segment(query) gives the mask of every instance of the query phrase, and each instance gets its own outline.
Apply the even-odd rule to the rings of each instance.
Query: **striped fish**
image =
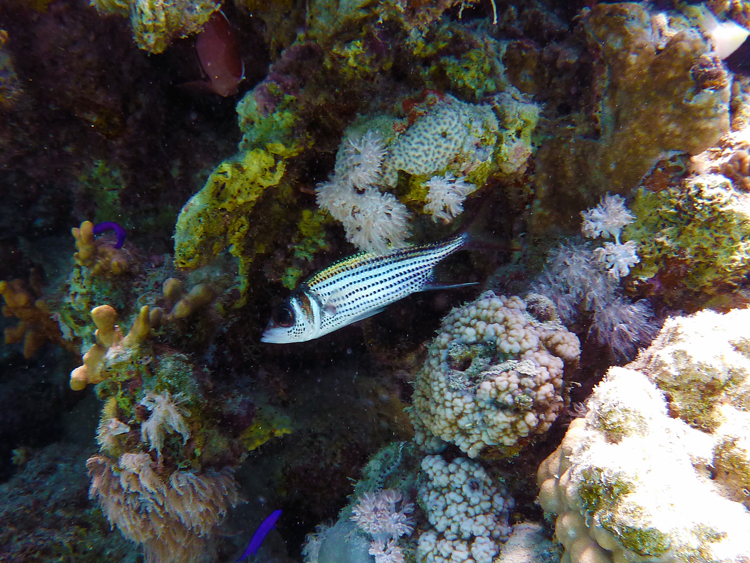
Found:
[[[441,242],[398,249],[385,254],[361,253],[342,260],[315,274],[297,287],[287,300],[275,310],[260,340],[269,343],[282,343],[301,342],[315,339],[348,325],[379,313],[387,306],[413,293],[430,289],[464,287],[474,283],[441,286],[433,283],[433,268],[442,260],[466,246],[469,240],[469,234],[464,232]]]

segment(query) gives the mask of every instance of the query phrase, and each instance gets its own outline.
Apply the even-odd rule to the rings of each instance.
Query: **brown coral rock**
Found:
[[[578,211],[591,206],[606,192],[628,194],[659,160],[669,153],[682,152],[695,155],[714,145],[729,128],[729,105],[730,91],[725,73],[707,54],[711,49],[695,29],[677,29],[661,43],[652,32],[651,15],[642,5],[633,3],[597,4],[583,13],[581,18],[589,52],[600,61],[595,67],[598,77],[595,86],[602,87],[603,95],[594,115],[598,124],[599,138],[591,138],[591,126],[571,128],[567,123],[551,131],[550,140],[543,144],[537,156],[538,197],[532,230],[541,231],[552,223],[572,229],[577,228]]]

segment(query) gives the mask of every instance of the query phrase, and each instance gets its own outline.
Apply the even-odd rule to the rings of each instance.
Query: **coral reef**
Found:
[[[750,436],[745,312],[672,320],[673,315],[709,307],[724,311],[750,304],[747,251],[750,99],[747,54],[727,40],[746,34],[743,1],[697,4],[466,0],[280,0],[209,0],[7,0],[0,9],[0,279],[15,280],[0,283],[7,341],[23,341],[26,360],[12,347],[0,348],[0,471],[1,561],[235,561],[267,514],[285,514],[257,552],[258,560],[314,563],[545,562],[556,557],[539,524],[554,513],[563,562],[663,560],[739,563],[749,552],[739,526],[747,526]],[[259,337],[273,307],[291,289],[357,248],[377,252],[444,239],[457,231],[471,233],[469,249],[443,262],[432,285],[479,286],[416,294],[353,331],[344,329],[312,343],[267,346]],[[636,355],[667,320],[663,335],[627,369],[610,367]],[[561,449],[541,466],[541,509],[533,482],[538,467],[569,430]],[[44,446],[63,439],[86,445],[86,449]],[[213,42],[221,30],[237,40]]]
[[[691,317],[670,319],[652,346],[625,368],[612,367],[587,402],[588,414],[572,422],[562,445],[539,467],[540,503],[546,512],[556,515],[555,533],[572,561],[615,561],[640,557],[655,558],[667,556],[676,561],[744,562],[750,547],[745,531],[750,525],[746,492],[750,483],[747,411],[750,367],[745,329],[750,310],[735,310],[723,315],[704,311]]]
[[[509,456],[519,451],[533,435],[546,433],[563,406],[562,383],[564,367],[575,365],[580,353],[578,338],[558,323],[536,319],[527,312],[525,301],[517,297],[499,297],[488,291],[477,300],[454,310],[443,321],[437,336],[429,346],[427,359],[416,380],[411,417],[417,432],[416,441],[428,449],[435,449],[437,439],[453,443],[474,459],[481,454]]]

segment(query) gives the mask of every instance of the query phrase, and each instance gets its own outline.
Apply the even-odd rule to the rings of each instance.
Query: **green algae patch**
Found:
[[[634,267],[633,274],[642,279],[648,279],[658,275],[664,285],[675,285],[674,289],[686,289],[709,296],[737,287],[743,281],[750,266],[750,196],[736,193],[728,179],[718,175],[706,175],[689,179],[681,186],[657,192],[642,189],[638,191],[631,207],[636,219],[625,231],[626,238],[637,243],[640,263]]]

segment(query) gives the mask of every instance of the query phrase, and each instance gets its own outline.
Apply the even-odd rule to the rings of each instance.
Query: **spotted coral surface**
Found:
[[[417,443],[427,447],[434,447],[436,438],[455,444],[474,459],[486,448],[501,455],[510,455],[520,449],[530,436],[546,432],[563,406],[562,388],[564,367],[576,364],[580,351],[578,338],[558,323],[538,321],[526,311],[526,304],[521,298],[500,296],[488,291],[477,300],[452,311],[443,321],[437,337],[432,341],[424,367],[417,376],[413,404],[412,419],[415,425]]]

